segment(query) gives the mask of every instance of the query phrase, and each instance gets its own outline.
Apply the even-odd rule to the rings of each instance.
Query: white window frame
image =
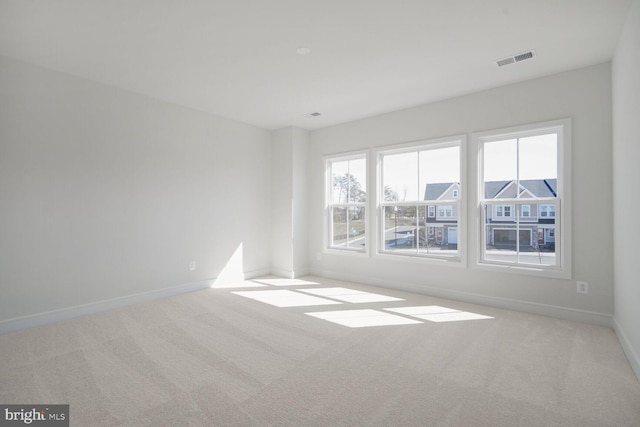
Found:
[[[324,156],[325,179],[324,228],[324,237],[323,252],[328,253],[343,254],[368,255],[370,243],[370,229],[369,225],[370,221],[370,211],[369,207],[371,196],[370,187],[370,171],[369,153],[367,149],[361,151],[337,154]],[[333,189],[332,170],[331,165],[334,163],[352,160],[360,160],[365,159],[365,166],[366,182],[364,186],[364,190],[367,195],[365,202],[332,203],[332,193]],[[364,208],[364,224],[365,228],[364,237],[364,248],[353,248],[333,245],[333,217],[332,212],[333,208],[349,208],[351,207]]]
[[[520,206],[521,210],[520,216],[523,218],[531,218],[531,205],[529,204],[523,204]],[[525,214],[526,211],[526,216]]]
[[[430,218],[435,218],[436,216],[436,206],[434,205],[428,205],[427,210],[427,217]]]
[[[551,121],[483,132],[472,133],[472,143],[474,151],[477,155],[476,171],[477,191],[470,195],[476,214],[476,231],[473,235],[474,257],[472,268],[556,278],[571,279],[572,269],[572,235],[571,212],[572,203],[571,196],[571,119],[560,119]],[[483,154],[483,147],[485,143],[510,139],[542,135],[551,133],[557,133],[557,197],[552,198],[524,199],[484,199]],[[556,264],[552,266],[539,265],[505,261],[486,260],[484,255],[486,246],[485,237],[486,207],[493,205],[504,205],[507,200],[509,204],[522,205],[529,205],[533,202],[540,204],[555,204],[555,217],[542,217],[555,219],[555,242]],[[532,217],[523,217],[528,219]]]
[[[377,189],[374,200],[376,216],[375,214],[376,241],[374,257],[381,258],[390,258],[412,262],[419,262],[440,264],[445,263],[453,266],[466,267],[467,258],[466,227],[466,150],[467,140],[466,135],[457,135],[449,137],[417,141],[413,142],[389,146],[378,147],[373,150],[377,160],[376,175]],[[385,155],[407,153],[432,149],[446,148],[448,147],[459,147],[460,175],[460,184],[459,195],[458,199],[440,200],[422,200],[415,202],[388,202],[384,201],[383,159]],[[457,206],[457,217],[452,215],[457,221],[457,256],[445,256],[436,254],[412,253],[385,250],[384,209],[388,206],[415,206],[419,208],[426,206],[426,217],[433,218],[429,213],[429,206],[434,206],[436,221],[438,217],[438,209],[440,205]],[[429,226],[436,226],[436,223],[425,224],[425,230],[428,230]]]

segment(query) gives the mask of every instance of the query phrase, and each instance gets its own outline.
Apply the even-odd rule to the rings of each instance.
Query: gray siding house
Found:
[[[515,248],[519,228],[520,250],[555,250],[555,205],[539,201],[540,198],[555,198],[557,191],[557,179],[538,179],[536,180],[521,180],[519,184],[515,181],[493,181],[485,183],[485,199],[531,199],[531,203],[513,204],[493,204],[487,206],[486,219],[486,244],[500,249]],[[436,245],[456,245],[458,240],[457,232],[458,224],[457,200],[460,196],[460,183],[447,183],[426,184],[424,201],[453,201],[450,205],[441,203],[428,205],[425,223],[427,240]],[[516,219],[519,219],[519,227],[516,226]]]

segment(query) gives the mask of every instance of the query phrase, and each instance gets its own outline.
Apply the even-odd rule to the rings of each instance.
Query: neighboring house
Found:
[[[441,204],[427,205],[426,224],[426,234],[427,240],[430,244],[451,246],[452,245],[457,245],[458,239],[457,233],[458,229],[457,219],[458,215],[458,203],[454,202],[450,204]],[[425,190],[425,200],[430,201],[442,201],[446,200],[457,201],[460,197],[460,183],[434,183],[432,184],[427,184]]]
[[[557,187],[557,179],[539,179],[537,180],[521,180],[518,192],[516,192],[517,183],[513,181],[494,181],[485,183],[485,200],[507,198],[532,199],[531,203],[520,205],[519,237],[521,249],[555,249],[555,205],[540,203],[534,199],[556,197]],[[440,203],[427,206],[426,231],[428,241],[437,245],[456,245],[458,240],[457,232],[458,224],[457,203],[453,202],[449,205]],[[486,220],[487,234],[487,244],[499,248],[516,247],[516,205],[507,203],[503,205],[490,205],[487,210]],[[424,200],[430,201],[457,201],[460,196],[460,183],[434,183],[426,185]]]
[[[538,179],[536,180],[521,180],[518,191],[516,181],[494,181],[485,183],[485,200],[506,198],[531,199],[531,203],[520,205],[519,231],[520,249],[530,248],[543,250],[555,248],[555,205],[536,202],[535,198],[545,198],[556,197],[557,189],[557,179]],[[487,236],[486,234],[487,244],[499,248],[516,247],[516,205],[507,203],[503,205],[491,205],[487,207],[486,218]]]

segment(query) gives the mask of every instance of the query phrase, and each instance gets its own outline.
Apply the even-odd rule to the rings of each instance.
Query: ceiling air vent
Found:
[[[535,55],[534,49],[529,51],[497,60],[496,62],[499,67],[533,58]]]

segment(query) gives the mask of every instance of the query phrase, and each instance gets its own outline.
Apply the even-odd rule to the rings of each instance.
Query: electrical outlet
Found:
[[[195,261],[191,261],[189,264],[189,270],[191,271],[195,271],[196,269],[196,263]]]
[[[577,284],[577,293],[588,294],[589,290],[588,282],[582,281],[578,281]]]

